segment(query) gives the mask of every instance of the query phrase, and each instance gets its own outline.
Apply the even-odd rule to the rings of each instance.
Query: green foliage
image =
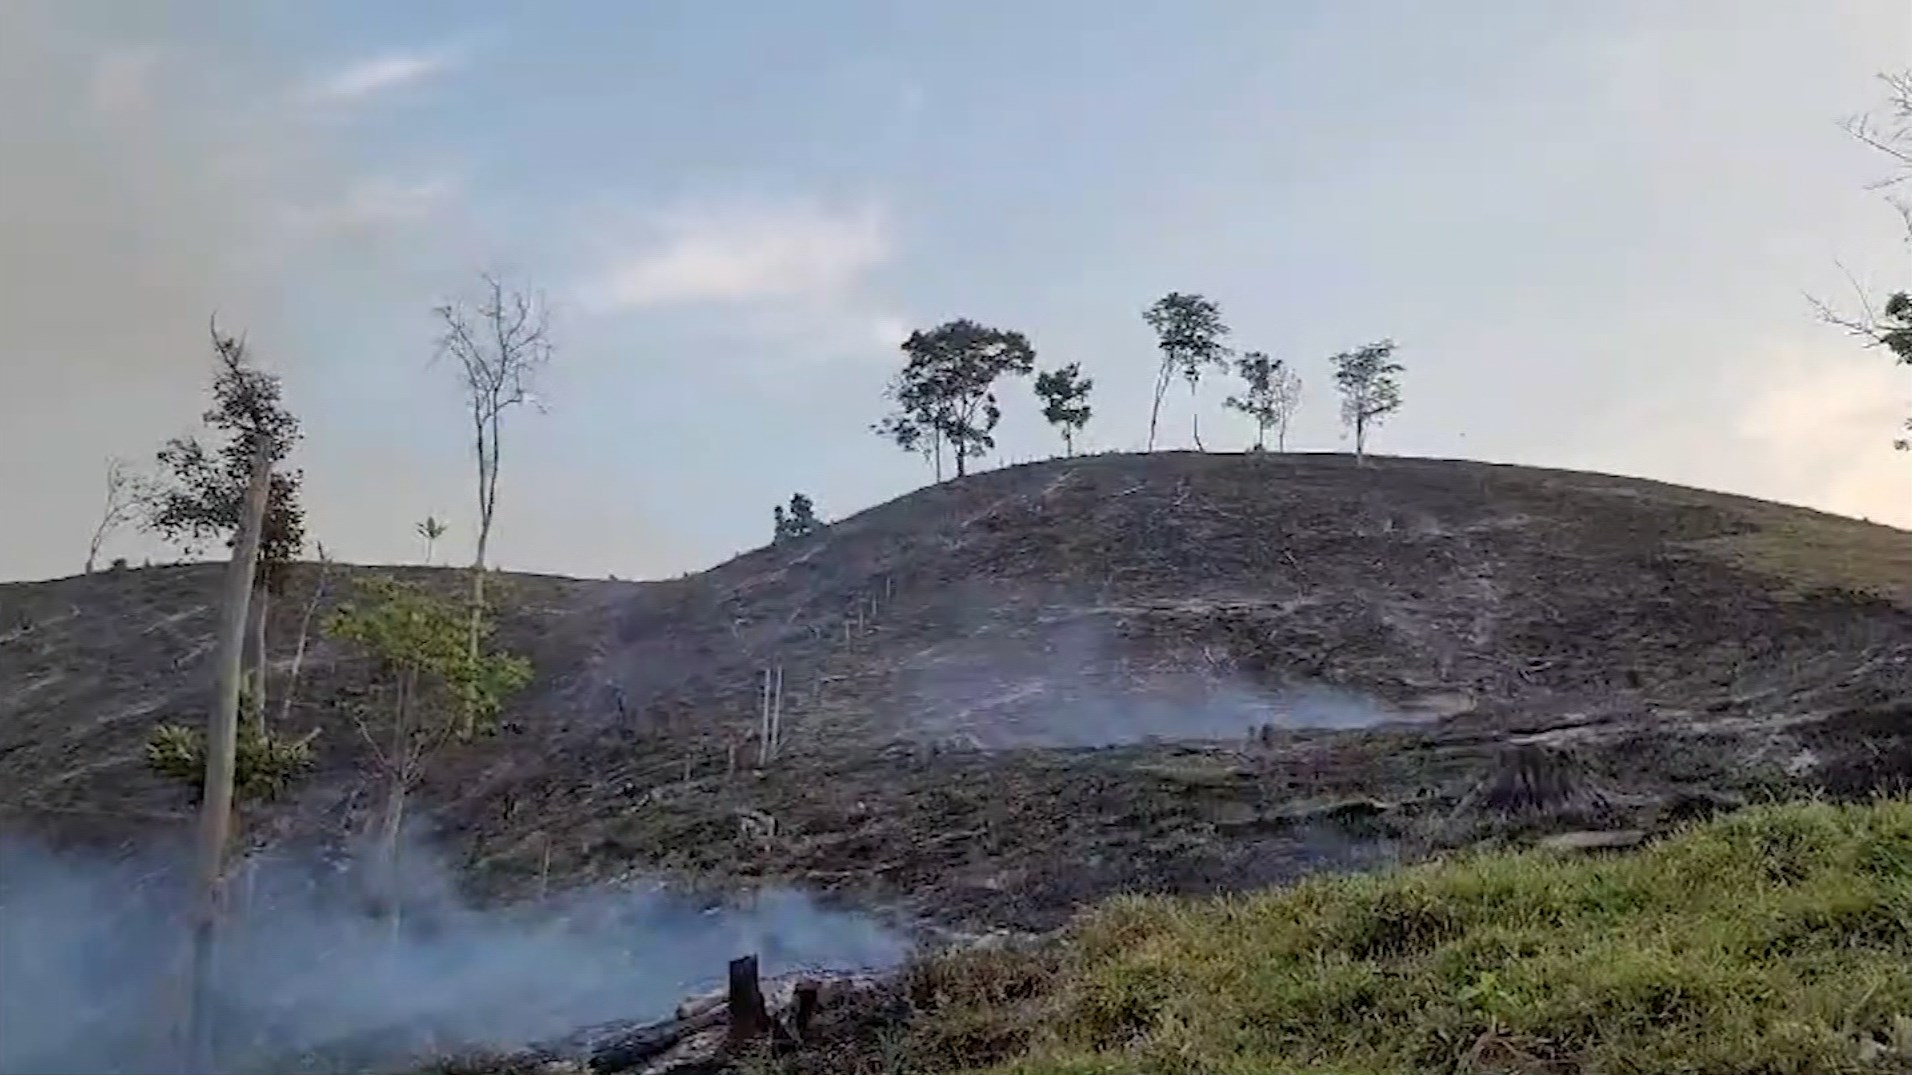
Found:
[[[1223,321],[1217,302],[1197,294],[1171,292],[1155,302],[1144,313],[1144,321],[1156,332],[1165,367],[1180,374],[1193,386],[1209,367],[1224,367],[1231,352],[1224,341],[1232,330]]]
[[[1241,356],[1235,366],[1248,386],[1245,395],[1231,395],[1225,402],[1227,406],[1252,418],[1257,424],[1256,450],[1264,449],[1267,430],[1272,427],[1277,430],[1278,447],[1285,449],[1286,428],[1300,399],[1301,383],[1299,376],[1280,359],[1272,358],[1264,352],[1250,351]]]
[[[958,953],[910,971],[912,1018],[902,1052],[909,1071],[1269,1073],[1571,1072],[1588,1075],[1671,1071],[1864,1075],[1904,1072],[1912,1061],[1912,802],[1884,800],[1867,805],[1791,804],[1754,809],[1711,821],[1634,853],[1594,858],[1538,852],[1482,854],[1374,875],[1327,875],[1265,893],[1200,900],[1130,897],[1109,902],[1080,919],[1044,954]]]
[[[222,539],[230,548],[242,517],[257,445],[262,437],[273,465],[259,555],[259,582],[274,593],[282,590],[290,564],[300,554],[305,541],[304,510],[299,500],[302,473],[279,467],[301,436],[299,422],[282,403],[280,378],[251,365],[244,340],[223,334],[214,326],[211,339],[220,365],[213,383],[214,404],[202,417],[217,437],[211,445],[192,437],[170,439],[158,453],[160,478],[145,497],[148,528],[169,540],[189,542]]]
[[[418,586],[380,575],[358,581],[356,598],[335,610],[324,624],[330,637],[357,644],[374,661],[383,686],[399,691],[400,710],[393,718],[405,722],[404,734],[411,754],[419,754],[448,739],[491,730],[507,698],[531,680],[530,662],[514,655],[489,651],[484,644],[494,627],[488,620],[477,620],[478,645],[475,657],[470,646],[473,623],[469,608]]]
[[[316,728],[296,738],[275,735],[246,722],[236,729],[234,768],[234,793],[240,801],[266,801],[281,795],[292,781],[311,767],[313,760],[311,743],[318,733]],[[155,727],[146,742],[145,755],[148,766],[157,773],[189,787],[196,796],[202,791],[206,761],[204,730],[180,724],[162,724]]]
[[[1161,361],[1155,386],[1149,429],[1148,446],[1153,448],[1162,400],[1167,386],[1178,371],[1186,381],[1193,397],[1202,376],[1210,368],[1225,368],[1231,352],[1224,341],[1232,330],[1222,319],[1219,304],[1199,294],[1171,292],[1155,302],[1143,312],[1144,321],[1156,332]],[[1196,444],[1200,448],[1197,412],[1192,418]]]
[[[1086,425],[1092,414],[1087,398],[1093,386],[1093,380],[1082,376],[1079,363],[1070,363],[1055,370],[1038,373],[1034,385],[1035,393],[1043,403],[1042,413],[1045,420],[1058,429],[1065,441],[1065,451],[1073,456],[1073,440]]]
[[[813,500],[803,493],[794,493],[787,508],[780,505],[773,507],[774,541],[781,542],[801,538],[820,531],[823,525],[815,513]]]
[[[1391,358],[1396,346],[1392,340],[1384,340],[1332,356],[1335,382],[1342,395],[1342,415],[1344,423],[1356,432],[1357,452],[1364,450],[1366,430],[1372,425],[1398,409],[1401,403],[1399,386],[1396,376],[1404,368]]]
[[[935,457],[940,469],[940,453],[946,445],[955,458],[957,477],[967,473],[967,460],[994,448],[992,433],[1001,416],[993,385],[1005,375],[1026,375],[1034,369],[1035,351],[1023,333],[987,327],[964,318],[924,331],[914,331],[902,345],[907,362],[885,392],[897,409],[874,427],[875,431],[904,449]]]

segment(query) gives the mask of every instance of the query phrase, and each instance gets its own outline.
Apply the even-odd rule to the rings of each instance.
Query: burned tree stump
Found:
[[[1595,784],[1581,759],[1574,754],[1535,744],[1515,744],[1499,752],[1493,771],[1463,798],[1456,811],[1465,815],[1486,815],[1503,820],[1523,822],[1600,820],[1610,814],[1613,804],[1609,796]]]
[[[751,955],[732,960],[729,965],[728,990],[729,1031],[727,1040],[732,1047],[763,1038],[771,1033],[772,1021],[766,1007],[760,984],[757,956]]]

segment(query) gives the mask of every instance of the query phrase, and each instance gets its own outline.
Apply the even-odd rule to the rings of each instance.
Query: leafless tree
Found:
[[[510,288],[495,274],[485,273],[476,300],[453,299],[434,309],[442,327],[435,360],[451,359],[459,370],[471,422],[477,481],[478,527],[473,565],[470,646],[473,656],[477,654],[479,626],[484,613],[484,583],[489,538],[495,515],[501,454],[501,434],[504,414],[522,404],[538,405],[534,392],[536,379],[552,355],[547,304],[541,295]]]
[[[1912,69],[1880,76],[1887,88],[1886,105],[1881,111],[1849,120],[1845,128],[1855,139],[1888,157],[1892,172],[1871,186],[1888,191],[1887,200],[1898,212],[1908,244],[1912,246],[1912,200],[1899,195],[1898,191],[1912,184]],[[1899,364],[1912,366],[1912,293],[1905,289],[1894,290],[1877,306],[1868,298],[1867,289],[1847,273],[1856,298],[1857,313],[1841,313],[1822,300],[1810,299],[1820,319],[1865,341],[1868,346],[1885,348]],[[1906,418],[1903,427],[1908,435],[1894,441],[1895,448],[1912,452],[1912,418]]]
[[[107,464],[103,512],[90,541],[84,572],[90,575],[94,571],[99,553],[105,542],[117,529],[138,517],[142,507],[140,483],[124,460],[112,457]]]

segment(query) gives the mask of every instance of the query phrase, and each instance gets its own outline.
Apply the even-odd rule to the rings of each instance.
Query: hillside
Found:
[[[689,876],[790,879],[848,898],[903,906],[953,924],[1049,927],[1085,900],[1124,890],[1194,893],[1279,881],[1321,868],[1389,860],[1445,843],[1564,826],[1648,826],[1790,783],[1853,792],[1896,782],[1912,762],[1912,534],[1833,516],[1645,481],[1461,462],[1333,456],[1157,454],[1095,457],[1014,467],[928,488],[836,523],[815,537],[754,551],[694,577],[652,584],[512,576],[502,580],[503,639],[534,658],[539,679],[510,709],[504,734],[444,759],[422,796],[438,836],[486,891],[512,891],[544,869],[561,882],[655,866]],[[138,747],[154,721],[197,718],[204,696],[218,566],[194,564],[0,587],[0,826],[68,839],[120,839],[179,824],[185,797],[143,771]],[[322,728],[320,772],[254,829],[329,839],[360,825],[367,807],[355,732],[334,713],[349,672],[323,643],[309,656],[292,723]],[[1485,809],[1473,791],[1512,741],[1571,748],[1597,790],[1587,809],[1525,818]],[[755,772],[760,676],[782,666],[785,724],[780,758]],[[273,638],[288,650],[312,579],[309,566],[274,610]],[[456,574],[413,568],[404,573],[459,586]]]

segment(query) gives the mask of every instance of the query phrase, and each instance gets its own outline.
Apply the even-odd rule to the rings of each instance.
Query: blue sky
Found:
[[[1903,372],[1815,322],[1803,294],[1845,295],[1841,265],[1880,290],[1912,279],[1896,219],[1869,184],[1886,164],[1842,134],[1837,121],[1878,102],[1874,73],[1912,64],[1912,10],[1898,0],[1564,4],[1360,2],[1027,3],[186,3],[149,7],[25,0],[0,11],[0,136],[36,151],[0,180],[11,391],[0,397],[0,503],[32,507],[5,521],[0,577],[44,577],[78,567],[108,454],[146,461],[159,439],[192,428],[205,378],[204,321],[215,308],[284,376],[309,431],[303,450],[314,535],[351,560],[416,559],[412,524],[429,511],[453,520],[452,554],[466,555],[472,484],[455,385],[431,357],[431,305],[493,267],[550,295],[559,349],[544,391],[548,413],[514,413],[508,427],[496,559],[507,568],[644,577],[702,568],[767,537],[770,504],[805,489],[829,516],[861,509],[925,482],[926,467],[870,434],[902,333],[960,315],[1028,332],[1045,365],[1079,360],[1098,383],[1091,447],[1140,446],[1155,358],[1139,310],[1165,290],[1198,290],[1220,300],[1241,344],[1295,362],[1307,386],[1294,446],[1342,451],[1325,356],[1386,335],[1401,342],[1406,406],[1379,434],[1378,450],[1601,469],[1705,485],[1912,525],[1912,460],[1888,447],[1912,391]],[[997,461],[1039,458],[1058,446],[1014,387]],[[1238,447],[1251,433],[1221,411],[1219,381],[1201,399],[1208,445]],[[1177,390],[1163,421],[1171,446],[1186,444],[1189,400]],[[155,550],[130,534],[111,548],[138,558]]]

